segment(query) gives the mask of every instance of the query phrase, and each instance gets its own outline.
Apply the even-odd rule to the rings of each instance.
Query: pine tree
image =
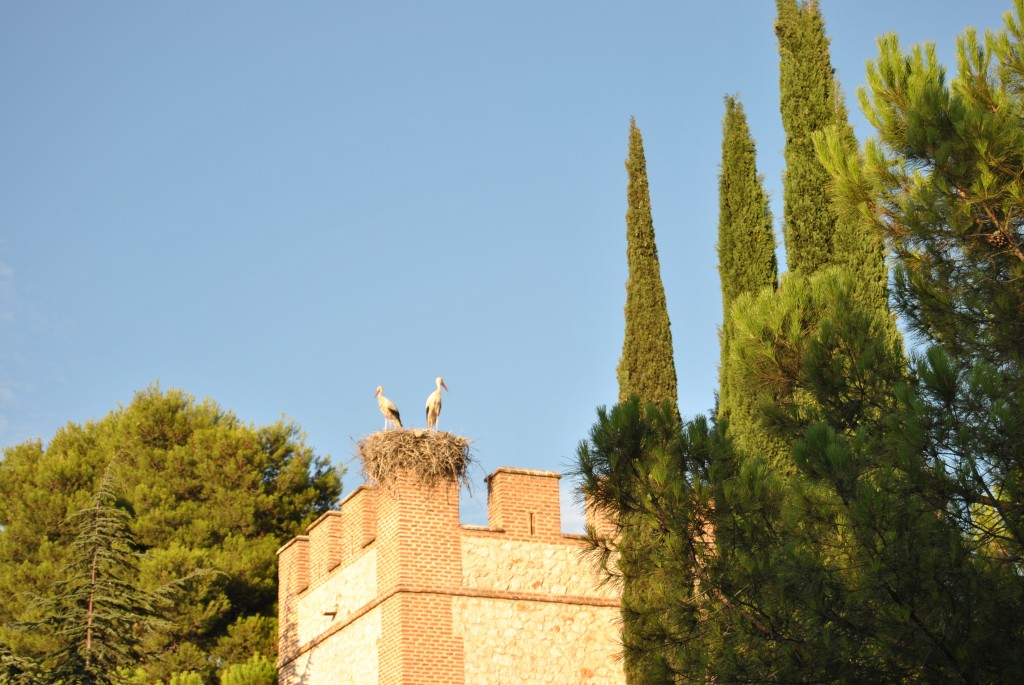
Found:
[[[774,290],[777,284],[777,266],[772,218],[767,196],[756,168],[756,150],[742,105],[736,96],[726,96],[726,111],[723,123],[722,159],[719,179],[719,212],[718,245],[719,271],[722,291],[723,323],[721,331],[721,357],[719,403],[720,416],[728,413],[728,356],[731,306],[738,296],[744,293],[753,293],[768,288]]]
[[[829,42],[817,0],[777,0],[777,18],[775,26],[780,58],[780,106],[783,126],[786,133],[784,191],[784,236],[789,271],[808,274],[830,263],[836,263],[836,233],[852,229],[837,226],[838,217],[826,190],[832,180],[815,154],[813,134],[836,125],[849,144],[854,145],[853,133],[847,121],[847,112],[830,63]],[[852,237],[840,240],[845,244],[853,241]]]
[[[40,609],[29,601],[30,595],[45,595],[69,563],[71,532],[63,522],[73,512],[87,508],[112,454],[119,454],[120,508],[131,512],[130,529],[144,554],[138,559],[130,582],[150,591],[206,568],[217,572],[191,577],[185,598],[166,611],[167,624],[142,633],[136,670],[141,680],[167,682],[174,673],[195,670],[211,681],[218,666],[225,667],[258,652],[272,658],[276,650],[276,550],[338,500],[340,473],[306,444],[299,426],[285,419],[264,427],[246,424],[211,400],[198,402],[184,392],[151,387],[137,394],[130,403],[96,422],[66,425],[46,444],[36,440],[4,449],[0,467],[0,631],[0,642],[21,658],[40,660],[64,647],[51,631],[12,627],[41,621]]]
[[[7,644],[0,642],[0,685],[41,685],[48,681],[42,672],[42,668],[35,660],[17,656]]]
[[[167,622],[163,617],[172,604],[176,583],[154,590],[142,589],[134,580],[141,554],[131,530],[129,513],[117,506],[112,461],[100,482],[90,505],[72,514],[65,522],[71,532],[68,562],[42,603],[45,613],[44,624],[50,627],[63,647],[48,657],[49,671],[54,681],[87,684],[120,683],[119,670],[137,663],[142,632]]]
[[[958,77],[948,85],[931,46],[902,53],[894,36],[880,40],[881,56],[869,69],[864,109],[880,134],[854,155],[835,129],[820,138],[818,150],[833,175],[841,208],[884,237],[896,260],[894,302],[924,346],[908,373],[891,317],[877,302],[878,281],[864,289],[864,273],[845,265],[787,277],[777,298],[757,297],[739,301],[735,323],[746,328],[733,353],[745,354],[749,394],[758,393],[762,431],[782,441],[778,464],[765,459],[763,450],[741,456],[716,497],[716,542],[721,558],[733,560],[717,579],[771,631],[735,620],[718,632],[740,638],[714,671],[717,681],[882,682],[1017,682],[1024,668],[1019,646],[1024,629],[1024,585],[1021,581],[1024,464],[1019,447],[1024,439],[1024,386],[1019,339],[1024,301],[1024,191],[1022,187],[1024,86],[1024,0],[1016,0],[1017,17],[1008,16],[1006,31],[988,36],[983,47],[970,30],[958,44]]]
[[[708,641],[714,639],[710,624],[700,622],[701,617],[722,609],[702,591],[707,587],[703,564],[711,556],[710,513],[709,466],[726,444],[721,430],[712,429],[702,416],[681,426],[674,408],[666,403],[642,408],[636,397],[607,410],[602,406],[588,439],[581,442],[577,452],[577,474],[582,480],[582,491],[591,505],[615,514],[616,534],[604,539],[590,531],[589,541],[607,575],[622,582],[623,650],[626,681],[638,684],[676,683],[678,674],[697,674],[695,679],[704,681]]]
[[[618,366],[619,400],[623,402],[636,395],[643,402],[678,404],[677,378],[674,363],[671,333],[655,238],[642,137],[635,120],[631,118],[628,157],[625,163],[628,175],[626,224],[627,240],[628,279],[626,284],[625,335],[622,354]]]
[[[879,643],[897,643],[898,614],[906,605],[938,590],[923,580],[936,565],[903,572],[914,581],[899,587],[906,601],[897,605],[883,596],[894,577],[893,560],[879,559],[878,538],[904,521],[916,531],[911,549],[926,549],[927,542],[946,538],[934,515],[885,464],[896,460],[881,449],[883,436],[901,433],[884,427],[895,406],[893,387],[902,380],[903,357],[885,333],[890,318],[852,295],[854,276],[832,267],[806,278],[794,274],[779,294],[768,290],[738,297],[734,320],[756,341],[752,356],[737,360],[750,384],[738,390],[756,397],[755,409],[767,415],[761,429],[780,449],[735,450],[720,424],[711,428],[699,417],[679,428],[664,411],[640,411],[635,400],[600,413],[589,440],[580,446],[578,457],[587,497],[619,513],[618,571],[623,575],[624,644],[628,682],[891,682],[913,678],[906,658],[897,661],[898,647],[880,657]],[[876,577],[862,570],[881,560],[889,564]],[[880,630],[872,610],[884,617],[886,631]],[[849,531],[852,519],[862,523],[857,536]],[[803,400],[798,405],[784,399],[794,394]],[[737,344],[736,355],[749,349]]]
[[[778,414],[770,410],[772,406],[802,407],[804,417],[819,412],[796,378],[769,391],[762,379],[764,366],[791,367],[803,357],[812,330],[827,312],[807,311],[816,298],[810,296],[815,289],[827,288],[832,275],[816,285],[805,278],[832,267],[851,275],[852,288],[845,295],[889,317],[886,286],[887,276],[880,233],[856,210],[839,211],[832,193],[834,181],[820,156],[825,135],[836,152],[855,156],[856,142],[830,65],[829,44],[819,6],[814,0],[777,0],[778,15],[776,25],[780,57],[780,102],[786,134],[784,208],[786,247],[790,270],[776,292],[744,300],[743,324],[723,319],[723,354],[719,416],[729,418],[730,433],[742,453],[767,457],[775,466],[791,472],[792,464],[788,456],[795,433],[785,437],[777,428]],[[892,344],[901,342],[894,324],[886,330]],[[742,349],[733,351],[729,336],[742,338]],[[821,306],[838,306],[824,299]]]
[[[1024,677],[1019,645],[1024,631],[1024,587],[1019,562],[1024,554],[1024,398],[1024,286],[1024,128],[1024,0],[1016,0],[1002,31],[990,33],[982,39],[969,28],[957,42],[957,76],[949,81],[932,45],[916,46],[904,53],[894,34],[879,39],[879,58],[868,66],[867,88],[859,94],[866,116],[878,131],[858,159],[843,156],[830,139],[823,145],[843,203],[871,218],[895,257],[893,302],[922,347],[912,360],[915,396],[903,415],[920,454],[931,466],[924,486],[937,511],[963,534],[955,548],[930,550],[951,568],[949,585],[958,589],[947,606],[927,605],[936,614],[932,640],[922,640],[931,650],[932,681],[951,673],[961,680],[1014,682]]]

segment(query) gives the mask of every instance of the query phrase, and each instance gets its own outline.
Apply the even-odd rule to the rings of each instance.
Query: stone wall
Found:
[[[305,650],[293,660],[280,667],[279,680],[280,684],[293,683],[304,685],[367,685],[379,682],[378,675],[379,669],[377,645],[381,639],[382,627],[381,611],[377,606],[348,623],[344,629],[327,634],[324,639],[313,647]]]
[[[603,598],[617,603],[618,592],[613,585],[600,583],[601,577],[579,537],[564,535],[561,543],[510,540],[499,534],[482,534],[465,531],[462,540],[462,587],[515,593],[528,592],[560,597],[571,596]]]
[[[486,685],[510,682],[509,674],[516,674],[514,681],[519,685],[561,683],[611,684],[624,682],[617,656],[619,631],[618,592],[614,585],[601,583],[599,574],[579,538],[563,535],[561,543],[511,540],[499,533],[466,531],[462,539],[463,586],[470,594],[453,601],[454,622],[465,643],[465,683]]]
[[[469,596],[457,598],[453,605],[454,621],[464,642],[465,660],[465,683],[476,685],[533,685],[620,684],[625,682],[621,665],[617,658],[620,620],[619,608],[615,607],[523,600],[504,600]]]
[[[297,603],[297,636],[300,644],[306,644],[329,629],[333,625],[347,623],[359,610],[372,603],[377,598],[377,553],[375,548],[370,548],[361,556],[345,567],[338,569],[329,581],[310,588],[299,597]]]

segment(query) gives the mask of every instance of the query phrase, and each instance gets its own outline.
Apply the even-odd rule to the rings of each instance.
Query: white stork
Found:
[[[399,411],[394,403],[382,394],[382,387],[378,386],[376,390],[376,396],[380,410],[385,418],[384,428],[387,429],[389,422],[398,428],[402,428]]]
[[[426,402],[426,419],[428,429],[433,428],[436,432],[436,427],[442,404],[441,393],[442,386],[446,390],[448,390],[442,377],[435,378],[436,390],[429,395]]]

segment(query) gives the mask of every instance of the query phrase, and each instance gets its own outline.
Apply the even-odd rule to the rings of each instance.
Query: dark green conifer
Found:
[[[636,395],[644,403],[648,402],[677,404],[677,384],[669,319],[656,246],[642,137],[635,120],[631,119],[628,157],[625,163],[628,174],[626,225],[627,235],[628,279],[626,284],[625,335],[622,354],[618,367],[619,397],[621,403]]]
[[[166,585],[156,590],[143,589],[134,580],[142,553],[130,528],[131,514],[117,505],[113,469],[108,466],[90,505],[72,514],[64,523],[73,534],[69,547],[68,563],[41,604],[44,608],[44,623],[62,643],[62,647],[46,663],[54,682],[100,684],[120,682],[118,670],[136,665],[140,655],[141,634],[147,629],[167,622],[162,616],[172,604],[176,593],[176,584]]]
[[[681,433],[665,407],[643,412],[635,400],[598,412],[598,423],[577,454],[588,500],[618,514],[620,554],[613,569],[623,575],[623,647],[629,683],[1020,682],[1024,677],[1024,584],[1021,572],[1024,542],[1024,349],[1020,344],[1024,306],[1024,132],[1024,0],[1015,0],[1004,31],[980,37],[970,29],[958,44],[957,77],[948,81],[931,45],[903,52],[894,36],[882,38],[880,59],[869,66],[864,109],[879,135],[851,156],[839,126],[814,138],[833,175],[839,206],[863,228],[872,224],[894,257],[893,301],[919,339],[923,353],[908,364],[889,312],[877,305],[878,279],[868,286],[852,255],[871,241],[853,240],[825,267],[786,275],[778,289],[738,295],[731,310],[730,367],[759,433],[735,433],[735,419],[712,426],[695,419]]]
[[[674,364],[670,326],[655,239],[642,138],[635,121],[631,119],[628,157],[625,164],[628,173],[627,244],[628,269],[625,336],[618,372],[620,403],[630,402],[643,412],[666,413],[678,421],[677,379]],[[623,586],[623,641],[626,646],[625,672],[629,684],[662,682],[655,674],[664,655],[659,650],[652,654],[633,647],[646,640],[663,604],[663,592],[666,586],[666,570],[653,562],[650,551],[658,546],[661,536],[657,527],[624,509],[619,517],[618,563],[629,570]],[[659,457],[652,450],[640,450],[626,457],[632,464],[615,476],[626,493],[640,487],[637,476],[650,470]]]
[[[183,600],[160,610],[166,620],[134,636],[117,632],[118,640],[138,637],[131,660],[135,675],[146,682],[170,682],[176,673],[197,670],[204,682],[213,682],[215,670],[248,660],[255,653],[276,656],[276,550],[336,502],[341,489],[339,473],[304,443],[300,427],[286,419],[267,426],[247,425],[211,400],[199,402],[182,391],[151,387],[137,394],[130,404],[97,421],[64,427],[46,444],[36,440],[3,449],[0,465],[0,641],[9,650],[9,657],[0,649],[0,677],[33,662],[72,662],[68,648],[84,642],[64,629],[81,628],[65,605],[52,605],[46,615],[68,617],[66,623],[45,625],[43,607],[31,597],[78,598],[89,588],[81,582],[83,553],[74,554],[79,529],[70,523],[127,524],[142,556],[120,555],[130,565],[114,568],[104,577],[152,593],[170,581],[189,577]],[[108,496],[101,500],[100,518],[92,501],[107,463],[117,454],[117,507]],[[100,551],[122,552],[121,542],[113,541]],[[89,666],[115,661],[95,655]]]
[[[744,293],[753,293],[777,286],[777,265],[772,217],[767,196],[756,168],[756,150],[742,105],[736,96],[726,96],[726,112],[723,124],[722,159],[719,181],[719,212],[718,245],[719,269],[722,290],[723,322],[721,333],[722,361],[720,375],[719,408],[727,413],[727,369],[730,310],[736,297]]]
[[[780,104],[786,136],[785,156],[787,164],[784,187],[784,231],[790,278],[783,280],[780,291],[790,287],[804,289],[812,285],[804,279],[833,266],[853,276],[849,297],[888,316],[886,297],[886,271],[880,234],[859,211],[839,211],[833,197],[833,178],[818,155],[826,141],[838,153],[856,156],[856,143],[843,101],[830,64],[829,46],[820,9],[815,0],[777,0],[778,17],[775,25],[780,56]],[[824,313],[807,312],[809,291],[754,298],[747,303],[742,332],[736,333],[731,318],[723,318],[723,355],[719,413],[730,417],[730,434],[743,452],[785,462],[789,445],[769,426],[777,419],[762,412],[762,404],[790,404],[808,415],[817,411],[808,395],[786,384],[764,395],[764,384],[756,378],[766,350],[785,342],[769,359],[786,364],[804,354],[808,339],[794,322],[819,320]],[[744,350],[732,350],[729,336],[742,335]],[[723,270],[723,301],[731,295]],[[895,326],[888,333],[898,342]],[[751,337],[756,330],[765,338]]]
[[[829,197],[830,176],[816,157],[813,139],[815,132],[835,126],[840,127],[849,145],[856,145],[848,120],[846,108],[830,62],[829,41],[817,0],[777,0],[777,18],[775,26],[780,57],[780,107],[786,138],[784,153],[786,164],[784,179],[784,237],[789,271],[807,274],[836,261],[836,232],[846,230],[837,226],[838,217]],[[839,243],[847,243],[850,239],[842,238]]]

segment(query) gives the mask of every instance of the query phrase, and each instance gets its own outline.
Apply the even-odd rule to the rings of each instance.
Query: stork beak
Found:
[[[449,390],[443,380],[441,384],[443,388],[444,387],[445,390],[450,392],[450,390]]]

